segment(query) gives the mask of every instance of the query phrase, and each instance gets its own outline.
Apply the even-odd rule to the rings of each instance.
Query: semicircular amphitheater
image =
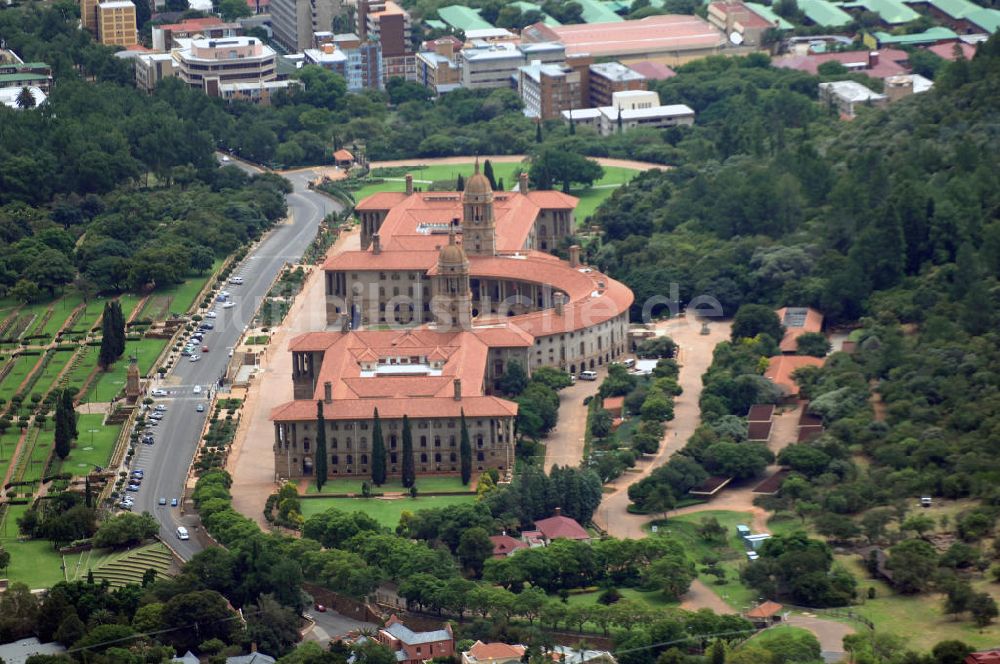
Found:
[[[411,421],[415,467],[418,474],[457,472],[459,465],[460,419],[464,414],[473,450],[473,467],[482,470],[495,468],[508,477],[514,465],[514,426],[518,404],[497,395],[497,382],[514,361],[529,372],[549,365],[573,374],[605,365],[626,353],[632,292],[626,286],[582,263],[578,245],[568,246],[574,233],[576,198],[558,191],[529,191],[526,173],[520,177],[517,191],[495,193],[477,165],[462,192],[417,192],[407,175],[405,191],[376,193],[360,202],[354,210],[361,224],[361,250],[337,254],[324,263],[327,330],[306,333],[290,341],[294,400],[273,409],[275,474],[290,479],[310,476],[315,468],[317,401],[324,402],[329,476],[370,476],[374,414],[377,407],[387,453],[386,468],[389,475],[401,473],[402,417]],[[560,247],[568,249],[568,262],[550,253]]]

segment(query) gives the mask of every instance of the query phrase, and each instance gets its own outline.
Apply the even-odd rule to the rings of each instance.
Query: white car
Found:
[[[225,298],[229,298],[231,295],[228,291],[224,290],[222,290],[219,294],[219,296]]]
[[[190,362],[196,362],[200,360],[201,359],[201,355],[192,355],[188,358]]]
[[[221,161],[224,163],[228,163],[231,161],[229,156],[222,156]]]
[[[198,394],[202,393],[202,387],[199,385],[195,385],[193,389],[193,394]]]
[[[223,308],[227,309],[235,307],[235,303],[231,301],[228,301],[223,304]]]
[[[168,396],[168,391],[161,389],[153,389],[150,394],[155,397],[164,397]]]
[[[242,285],[244,282],[244,278],[239,276],[234,277],[230,278],[229,283],[235,285]]]
[[[206,318],[216,318],[218,314],[214,311],[208,311],[205,315]]]

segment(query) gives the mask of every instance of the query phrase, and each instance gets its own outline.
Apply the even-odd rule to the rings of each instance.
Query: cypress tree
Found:
[[[327,480],[328,469],[327,456],[327,448],[325,422],[322,400],[317,400],[317,423],[316,446],[315,462],[316,482],[317,490],[321,492],[323,487]]]
[[[543,141],[541,126],[541,123],[536,121],[536,129],[535,142],[541,144]]]
[[[105,303],[102,319],[102,336],[98,361],[99,365],[105,370],[112,365],[117,357],[115,352],[117,345],[114,334],[114,324],[111,303]]]
[[[73,409],[72,399],[67,390],[63,390],[62,395],[57,404],[55,416],[55,450],[60,459],[64,459],[70,454],[72,441],[76,436],[76,415]]]
[[[498,191],[504,191],[505,189],[504,181],[502,177],[498,180],[498,185],[496,189]]]
[[[489,159],[485,159],[483,173],[489,182],[493,191],[497,191],[497,184],[494,173],[492,165]]]
[[[89,508],[92,507],[92,496],[90,480],[89,481],[89,475],[85,477],[85,506]]]
[[[463,174],[459,173],[456,180],[456,191],[464,191],[464,179]]]
[[[406,489],[415,485],[415,468],[413,452],[412,435],[408,415],[403,415],[402,445],[402,484]]]
[[[112,303],[112,307],[114,314],[114,326],[116,346],[115,345],[116,357],[120,357],[125,353],[126,346],[125,318],[122,310],[120,301],[116,300]]]
[[[64,389],[61,393],[61,397],[66,415],[69,430],[71,438],[75,439],[79,438],[79,432],[77,426],[78,416],[75,411],[73,393],[68,389]]]
[[[463,485],[468,485],[471,479],[472,463],[472,452],[470,439],[466,421],[464,415],[464,409],[462,409],[460,416],[460,426],[461,430],[460,445],[460,461],[461,477]]]
[[[378,410],[375,407],[373,417],[372,452],[371,475],[373,485],[380,486],[386,482],[386,451],[382,431]]]

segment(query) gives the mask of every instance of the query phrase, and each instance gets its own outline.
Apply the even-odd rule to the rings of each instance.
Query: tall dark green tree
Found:
[[[415,468],[411,428],[408,416],[404,414],[403,418],[402,441],[402,485],[407,488],[414,486],[415,482]]]
[[[470,438],[466,421],[464,415],[464,408],[461,412],[460,423],[461,431],[460,438],[460,461],[461,477],[463,485],[468,485],[471,479],[472,463],[472,452]]]
[[[489,182],[493,191],[497,191],[497,183],[492,165],[489,159],[486,159],[484,163],[483,173]]]
[[[70,454],[72,441],[78,434],[76,426],[76,415],[73,405],[72,394],[67,390],[63,390],[57,403],[55,417],[55,450],[60,459],[64,459]]]
[[[372,483],[377,486],[384,484],[386,480],[386,451],[379,414],[375,407],[373,417],[372,452],[371,473]]]
[[[536,122],[536,127],[535,142],[539,144],[543,142],[543,138],[541,126],[541,122]]]
[[[456,191],[464,191],[464,179],[463,174],[459,173],[456,180]]]
[[[114,308],[115,302],[106,302],[102,317],[102,336],[98,361],[99,365],[105,370],[112,365],[120,357],[119,346],[123,345],[124,335],[122,331],[122,341],[118,341],[118,333]]]
[[[327,480],[328,468],[327,447],[325,421],[322,400],[317,400],[317,423],[316,446],[315,461],[314,465],[316,474],[316,482],[317,490],[321,491]]]

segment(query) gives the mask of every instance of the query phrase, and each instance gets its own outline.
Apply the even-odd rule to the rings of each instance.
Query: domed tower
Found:
[[[469,262],[463,247],[456,243],[456,230],[454,222],[450,229],[448,245],[441,248],[438,260],[437,273],[433,278],[433,287],[432,310],[435,320],[439,326],[447,328],[457,327],[463,329],[470,329],[472,325],[472,296],[470,286]]]
[[[492,256],[496,254],[495,241],[495,224],[493,208],[493,193],[489,180],[480,172],[478,157],[476,158],[474,174],[466,181],[463,196],[463,208],[462,231],[465,250],[471,255],[481,255]]]

